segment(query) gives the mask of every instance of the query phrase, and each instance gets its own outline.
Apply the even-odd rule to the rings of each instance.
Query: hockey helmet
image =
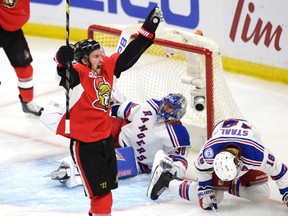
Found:
[[[164,122],[168,121],[173,122],[178,121],[183,117],[186,112],[187,103],[186,99],[182,94],[178,93],[171,93],[164,97],[163,97],[160,103],[159,109],[157,117],[158,122]],[[170,113],[167,113],[164,108],[164,107],[166,104],[170,105],[175,110]]]
[[[74,47],[75,47],[74,53],[74,57],[76,61],[80,62],[82,58],[88,59],[89,54],[93,51],[101,48],[100,44],[96,41],[91,39],[85,39],[76,43],[75,43]]]
[[[239,160],[234,155],[227,151],[223,151],[216,155],[213,162],[213,165],[215,173],[219,179],[220,178],[223,181],[230,181],[236,178],[237,175],[239,174],[240,170]]]
[[[19,0],[2,0],[2,3],[0,3],[1,4],[5,7],[12,8],[17,4]]]

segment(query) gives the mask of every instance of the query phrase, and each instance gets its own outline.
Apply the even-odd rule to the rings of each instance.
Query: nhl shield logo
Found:
[[[204,150],[204,158],[209,158],[209,159],[214,157],[214,152],[212,148],[208,148]]]

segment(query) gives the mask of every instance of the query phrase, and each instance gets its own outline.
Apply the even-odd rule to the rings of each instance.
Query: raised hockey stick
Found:
[[[124,30],[122,30],[117,46],[115,51],[118,52],[122,53],[124,51],[128,44],[131,37],[131,34],[128,32]],[[118,79],[114,76],[114,86],[115,86]],[[114,87],[112,91],[115,92],[115,91]]]
[[[121,33],[116,49],[116,52],[118,52],[122,53],[124,51],[128,44],[131,36],[131,34],[126,31],[123,30]]]
[[[67,62],[66,77],[66,89],[67,87],[66,94],[66,110],[65,127],[65,133],[68,134],[70,133],[70,122],[69,105],[69,99],[70,101],[69,93],[70,83],[69,85],[70,75],[69,71],[71,66],[71,62]],[[66,46],[69,46],[70,32],[70,25],[69,27],[70,19],[70,0],[66,0]]]

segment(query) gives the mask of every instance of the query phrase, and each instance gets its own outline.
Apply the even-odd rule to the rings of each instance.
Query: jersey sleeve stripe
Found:
[[[150,105],[155,111],[157,114],[158,112],[159,106],[158,105],[153,99],[150,99],[147,101]]]
[[[166,125],[170,138],[170,139],[172,143],[174,148],[176,148],[180,147],[180,145],[177,137],[175,133],[174,129],[172,125],[168,125],[168,124]]]
[[[259,161],[251,160],[242,156],[241,155],[240,160],[242,160],[244,164],[255,166],[261,166],[262,162],[263,161]]]

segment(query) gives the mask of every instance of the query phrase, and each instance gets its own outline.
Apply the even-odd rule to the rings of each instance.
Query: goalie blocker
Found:
[[[130,177],[134,176],[138,174],[138,171],[136,162],[134,154],[134,151],[132,147],[125,147],[121,148],[116,148],[115,150],[117,162],[118,170],[118,177],[119,179],[123,178]]]
[[[118,177],[119,179],[123,178],[137,175],[138,172],[133,149],[132,147],[125,147],[121,148],[115,148],[118,170]],[[53,101],[50,101],[40,118],[40,120],[44,125],[50,129],[55,132],[58,125],[59,121],[65,110],[65,108],[59,104]],[[68,163],[70,167],[70,169],[74,168],[73,161],[69,160],[63,160]],[[71,187],[72,187],[77,185],[80,183],[75,183],[76,185],[73,182]],[[70,176],[71,179],[74,176]]]
[[[47,177],[51,177],[52,180],[56,180],[59,181],[65,185],[66,187],[71,188],[75,187],[79,185],[82,185],[82,181],[74,162],[71,156],[68,156],[58,161],[60,164],[59,168],[51,173],[50,175],[47,175]],[[136,162],[133,149],[132,147],[125,147],[123,148],[115,148],[115,152],[117,160],[118,176],[119,179],[130,177],[134,176],[138,174],[138,171]]]

